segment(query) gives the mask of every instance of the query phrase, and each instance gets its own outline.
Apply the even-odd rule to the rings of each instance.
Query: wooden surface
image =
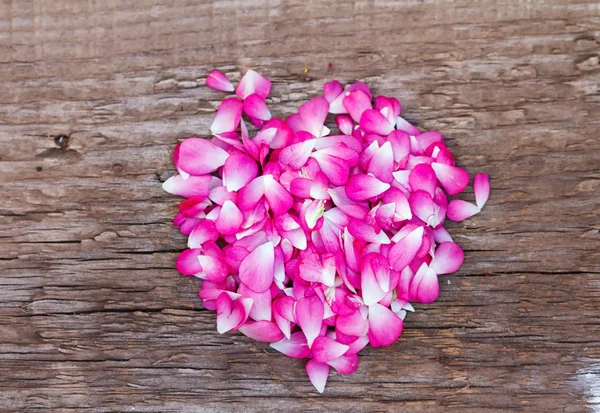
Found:
[[[455,1],[265,1],[127,0],[0,0],[0,411],[29,412],[414,412],[600,412],[600,64],[600,3],[592,1]],[[375,92],[400,98],[408,119],[425,129],[441,129],[460,165],[472,173],[489,172],[493,196],[482,214],[449,229],[466,252],[465,264],[457,274],[443,277],[439,301],[408,315],[402,340],[387,349],[364,349],[358,371],[349,378],[332,373],[325,394],[317,395],[307,379],[302,362],[289,359],[238,334],[217,335],[214,314],[202,309],[196,297],[198,282],[177,274],[173,264],[186,241],[171,224],[178,200],[162,192],[160,184],[173,173],[171,151],[180,138],[207,134],[216,105],[223,95],[203,86],[203,78],[215,67],[235,78],[251,67],[273,79],[273,113],[282,117],[319,92],[325,80],[365,80]]]

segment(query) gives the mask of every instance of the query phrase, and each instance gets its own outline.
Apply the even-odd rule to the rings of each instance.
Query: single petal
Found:
[[[395,342],[401,335],[403,327],[403,322],[388,308],[379,304],[374,304],[369,307],[368,315],[369,321],[369,330],[368,334],[370,343],[373,347],[388,346]]]
[[[340,115],[336,117],[336,123],[341,132],[345,135],[351,135],[354,129],[354,124],[351,117],[346,115]]]
[[[205,279],[214,282],[220,282],[226,279],[229,274],[228,268],[226,264],[222,259],[215,257],[207,255],[200,255],[196,258],[200,264],[205,275]]]
[[[390,188],[390,184],[383,182],[377,178],[370,175],[357,174],[350,176],[346,185],[346,194],[351,200],[358,201],[366,200],[377,196],[385,192]]]
[[[309,347],[311,347],[315,339],[320,335],[324,312],[324,306],[319,297],[315,295],[308,297],[304,297],[298,300],[296,304],[296,317],[298,324],[304,333]]]
[[[335,359],[343,355],[349,348],[349,346],[340,343],[332,339],[325,336],[320,336],[315,339],[312,347],[313,357],[315,361],[326,363]]]
[[[368,172],[375,176],[380,180],[386,183],[392,183],[393,179],[394,165],[394,156],[391,142],[385,142],[373,155],[369,161]]]
[[[387,140],[391,143],[395,161],[399,162],[408,155],[410,154],[411,148],[410,137],[407,132],[401,130],[397,130],[392,132],[388,135]]]
[[[268,133],[270,141],[268,144],[272,149],[279,149],[284,148],[290,144],[293,138],[293,134],[291,128],[283,121],[272,117],[264,126],[254,139],[257,143],[261,143],[261,133],[265,134]]]
[[[306,129],[305,130],[309,132],[317,138],[322,136],[323,127],[329,108],[329,103],[324,97],[316,97],[305,103],[299,107],[298,112],[303,122]]]
[[[378,110],[374,109],[366,109],[362,114],[360,121],[360,126],[362,130],[366,133],[375,134],[382,136],[386,136],[391,133],[394,129],[394,125],[390,123],[386,117]]]
[[[451,201],[448,205],[447,216],[450,220],[458,222],[458,221],[462,221],[470,217],[479,213],[480,209],[475,205],[463,200],[457,199]]]
[[[292,168],[297,170],[304,166],[307,162],[315,146],[316,139],[311,139],[303,142],[293,144],[283,149],[279,155],[279,160],[282,164],[287,165]]]
[[[240,122],[242,114],[243,104],[241,101],[235,98],[228,98],[221,103],[216,113],[210,128],[211,132],[216,135],[226,132],[235,131]]]
[[[292,207],[294,200],[290,193],[278,182],[270,175],[264,175],[265,181],[265,197],[269,204],[270,209],[277,215],[285,213]]]
[[[364,349],[369,342],[368,335],[364,335],[357,338],[356,340],[349,344],[350,349],[346,352],[345,356],[355,355],[363,349]],[[329,363],[333,367],[337,369],[333,364]],[[338,370],[341,374],[346,374],[342,372]]]
[[[237,191],[246,185],[256,177],[258,173],[258,167],[256,163],[253,159],[246,155],[239,153],[229,156],[225,162],[223,170],[223,183],[228,191]]]
[[[216,299],[217,325],[217,330],[219,334],[238,329],[247,320],[250,309],[252,305],[252,299],[240,298],[232,301],[230,296],[224,292]]]
[[[347,87],[346,92],[352,92],[356,90],[359,90],[363,92],[368,98],[370,101],[372,98],[372,94],[370,90],[370,89],[366,83],[358,81],[359,82],[355,82]]]
[[[265,192],[265,180],[264,176],[259,176],[240,189],[237,199],[239,208],[244,211],[249,211],[256,207],[260,200],[263,196]]]
[[[361,220],[354,218],[350,218],[349,222],[348,229],[351,235],[360,240],[373,243],[380,244],[388,244],[391,242],[389,238],[386,233],[382,230],[377,233],[373,227],[363,220]]]
[[[332,155],[325,153],[321,150],[316,152],[312,155],[317,162],[320,168],[332,185],[344,185],[347,181],[350,170],[349,163],[348,161]]]
[[[270,92],[271,86],[271,82],[260,74],[253,70],[248,70],[240,81],[235,91],[236,95],[241,99],[245,99],[252,94],[256,94],[264,101]]]
[[[438,179],[448,194],[453,195],[457,194],[465,189],[469,181],[468,173],[463,169],[453,166],[435,162],[431,165],[434,170]]]
[[[215,223],[216,225],[216,229],[222,234],[226,235],[235,234],[240,228],[244,219],[243,215],[239,208],[231,201],[227,200],[223,205],[219,213],[219,215]]]
[[[437,143],[443,143],[444,139],[440,132],[436,131],[427,131],[415,137],[415,143],[419,150],[414,150],[417,149],[413,147],[413,155],[421,155],[425,154],[427,150],[432,144]]]
[[[386,291],[382,289],[380,284],[377,279],[373,268],[371,264],[371,259],[374,254],[369,254],[368,256],[364,257],[361,272],[361,294],[365,305],[369,306],[378,302],[386,295]],[[387,284],[389,288],[389,268],[388,271],[388,277]]]
[[[383,202],[387,204],[389,203],[393,203],[395,207],[394,213],[395,211],[394,219],[395,221],[410,220],[412,217],[412,212],[408,200],[402,191],[398,189],[393,187],[386,192],[383,197]]]
[[[306,366],[306,370],[308,375],[311,382],[315,388],[319,393],[323,393],[325,388],[330,368],[328,364],[324,363],[318,362],[314,359],[312,359],[307,362]]]
[[[409,264],[414,259],[422,244],[424,230],[423,226],[419,226],[392,246],[388,254],[388,257],[390,264],[395,271],[400,271]]]
[[[178,257],[176,263],[176,267],[179,272],[184,275],[193,275],[202,271],[202,267],[198,260],[198,256],[202,253],[202,249],[185,249]]]
[[[188,138],[181,143],[179,147],[179,154],[178,161],[176,166],[189,174],[198,176],[214,172],[218,168],[224,164],[229,155],[226,151],[205,139],[199,138]]]
[[[398,117],[396,123],[396,129],[405,131],[406,132],[410,135],[411,135],[415,136],[420,135],[420,131],[406,120],[399,116]]]
[[[430,165],[426,164],[419,164],[414,167],[410,173],[409,177],[409,181],[412,191],[422,190],[428,193],[433,197],[437,186],[437,180],[436,173]]]
[[[252,251],[241,263],[239,272],[240,280],[255,292],[263,292],[269,289],[273,281],[274,275],[274,248],[272,242],[266,242]]]
[[[410,195],[409,200],[409,204],[413,214],[426,224],[430,224],[433,220],[434,210],[434,203],[431,196],[426,192],[421,190],[417,190]]]
[[[434,270],[430,268],[425,263],[421,265],[411,282],[409,293],[412,300],[426,304],[430,303],[436,300],[439,294],[439,285],[437,276]]]
[[[296,332],[292,333],[290,339],[285,338],[280,341],[270,344],[271,347],[287,356],[294,358],[307,358],[310,354],[310,349],[308,346],[306,338],[302,332]]]
[[[329,104],[334,101],[343,91],[343,87],[341,83],[337,80],[333,80],[333,81],[325,83],[323,89],[323,95]]]
[[[234,92],[234,87],[228,79],[225,74],[217,70],[212,70],[206,79],[206,84],[207,86],[220,91],[230,92]]]
[[[249,323],[245,324],[239,328],[239,331],[250,338],[261,342],[272,343],[278,342],[284,338],[284,336],[282,332],[276,324],[270,321],[262,320],[257,322]]]
[[[346,95],[343,99],[343,105],[348,112],[352,118],[356,123],[360,123],[361,118],[363,113],[367,110],[372,109],[371,100],[362,90],[356,90]]]
[[[347,95],[348,92],[342,92],[336,99],[331,102],[330,103],[329,109],[329,113],[336,114],[344,114],[348,113],[348,112],[344,106],[344,100]]]
[[[271,119],[271,114],[265,102],[261,97],[256,94],[252,94],[244,99],[243,106],[243,110],[249,117],[257,119],[263,121],[267,121]]]
[[[207,241],[216,241],[219,236],[214,222],[209,220],[202,220],[196,225],[190,234],[188,240],[188,248],[194,249],[203,247],[201,246]]]
[[[460,267],[464,260],[464,252],[456,243],[450,242],[443,242],[435,249],[435,255],[429,267],[434,270],[437,275],[455,273]]]
[[[344,334],[351,336],[363,336],[367,335],[369,328],[369,322],[361,315],[360,311],[356,310],[353,314],[349,315],[341,315],[337,317],[336,322],[336,330]]]
[[[354,373],[358,367],[359,362],[358,357],[355,353],[350,355],[344,355],[326,363],[335,369],[339,373],[344,375],[348,375]]]
[[[340,154],[341,151],[346,149],[346,147],[352,150],[357,154],[362,151],[362,142],[354,136],[350,135],[341,135],[337,136],[328,136],[322,137],[316,140],[315,149],[319,150],[329,148],[337,147],[336,150],[329,154],[334,156],[341,157]],[[351,123],[353,121],[349,120]]]
[[[474,191],[476,203],[478,208],[481,210],[488,200],[490,193],[490,189],[489,176],[486,174],[477,174],[474,178]]]
[[[351,200],[346,194],[346,190],[344,186],[340,186],[338,187],[329,189],[329,194],[332,200],[336,206],[348,215],[355,218],[359,219],[363,219],[369,212],[369,208],[365,202],[359,202]]]
[[[452,236],[449,233],[443,226],[440,226],[434,229],[433,229],[432,233],[434,237],[435,242],[440,243],[440,244],[444,242],[453,242]]]
[[[209,184],[212,178],[210,175],[190,176],[185,180],[180,174],[176,174],[165,181],[162,185],[163,190],[173,195],[189,198],[196,197],[204,197],[208,196],[209,190]]]

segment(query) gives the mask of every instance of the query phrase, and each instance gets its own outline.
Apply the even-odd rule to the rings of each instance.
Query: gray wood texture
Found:
[[[5,412],[378,412],[600,412],[600,64],[600,3],[593,1],[402,1],[257,0],[245,1],[145,0],[0,0],[0,411]],[[388,348],[363,350],[358,371],[352,376],[331,375],[324,395],[317,394],[309,383],[301,361],[291,360],[239,334],[217,335],[214,314],[203,310],[196,296],[198,281],[180,276],[173,266],[186,241],[171,224],[179,200],[162,192],[160,183],[173,173],[171,153],[178,140],[193,135],[206,136],[221,93],[203,86],[203,78],[215,67],[236,79],[250,67],[273,79],[273,115],[285,116],[319,92],[325,80],[367,81],[375,93],[399,97],[407,118],[422,128],[443,131],[459,165],[474,173],[489,172],[493,193],[483,213],[449,229],[467,254],[460,272],[442,279],[440,299],[408,316],[401,341]]]

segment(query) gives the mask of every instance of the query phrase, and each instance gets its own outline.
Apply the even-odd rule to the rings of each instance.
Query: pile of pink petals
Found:
[[[480,212],[489,197],[488,175],[475,175],[473,185],[476,204],[446,197],[462,192],[470,181],[468,173],[457,166],[439,131],[422,132],[401,117],[398,99],[382,96],[374,97],[365,83],[357,82],[344,88],[338,80],[324,84],[323,96],[313,98],[284,120],[273,118],[265,101],[271,90],[271,81],[250,69],[235,88],[221,71],[212,71],[206,81],[208,87],[236,94],[222,100],[210,129],[214,137],[208,138],[188,138],[174,148],[174,162],[178,172],[163,184],[164,191],[184,198],[174,223],[188,238],[188,249],[182,252],[176,264],[180,273],[204,280],[199,294],[205,308],[216,311],[217,332],[238,331],[255,340],[271,343],[271,347],[292,358],[307,358],[306,370],[313,385],[322,393],[331,367],[342,374],[352,374],[358,366],[358,352],[366,346],[389,346],[400,337],[406,311],[414,311],[411,302],[431,303],[439,296],[438,276],[457,271],[463,262],[463,252],[443,226],[445,218],[458,222]],[[250,137],[247,126],[250,122],[257,131]],[[332,131],[324,125],[330,116]]]

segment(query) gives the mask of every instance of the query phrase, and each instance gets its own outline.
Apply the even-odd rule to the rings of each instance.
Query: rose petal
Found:
[[[304,333],[309,347],[312,347],[313,342],[320,334],[324,313],[324,306],[319,297],[315,295],[308,297],[304,297],[298,300],[296,304],[296,319],[298,324]]]
[[[179,152],[178,161],[176,166],[189,174],[198,176],[211,173],[224,164],[229,155],[228,153],[208,140],[200,138],[188,138],[181,143],[179,147]]]
[[[368,334],[370,343],[373,347],[388,346],[395,342],[400,336],[402,332],[403,324],[402,320],[395,315],[390,309],[379,304],[374,304],[369,307],[369,330]]]
[[[260,74],[253,70],[248,70],[239,83],[235,91],[236,95],[241,99],[245,99],[252,94],[256,94],[264,101],[270,92],[271,86],[271,82]]]
[[[308,375],[311,382],[315,388],[319,393],[323,393],[327,380],[329,373],[330,368],[328,364],[324,363],[320,363],[313,359],[312,359],[307,362],[306,366],[306,370]]]
[[[346,185],[346,194],[349,199],[356,201],[363,201],[377,196],[385,192],[390,188],[389,184],[381,181],[377,178],[370,175],[357,174],[350,177]]]
[[[207,86],[220,91],[233,92],[234,88],[230,81],[227,79],[226,75],[221,72],[217,70],[212,70],[206,79],[206,84]]]
[[[464,260],[464,252],[455,242],[443,242],[435,249],[435,255],[429,267],[434,270],[437,275],[455,273],[460,267]]]
[[[250,338],[261,342],[272,343],[278,342],[284,338],[283,334],[277,325],[270,321],[263,320],[255,322],[244,324],[238,330]]]
[[[274,275],[274,248],[272,242],[266,242],[252,251],[242,262],[240,266],[239,275],[242,282],[255,292],[263,292],[270,288]]]
[[[470,217],[479,213],[480,209],[475,205],[463,200],[457,199],[451,201],[448,205],[447,216],[450,220],[458,222],[458,221],[462,221]]]
[[[349,348],[349,346],[340,343],[330,338],[324,336],[320,336],[315,339],[312,347],[313,357],[315,361],[320,362],[326,363],[331,361],[343,355]]]
[[[435,162],[431,166],[435,172],[438,179],[448,194],[453,195],[457,194],[465,189],[469,181],[469,177],[467,172],[460,168],[453,166]]]
[[[489,176],[486,174],[477,174],[474,178],[474,191],[476,203],[478,208],[482,209],[487,202],[489,198],[490,193],[490,189]]]

